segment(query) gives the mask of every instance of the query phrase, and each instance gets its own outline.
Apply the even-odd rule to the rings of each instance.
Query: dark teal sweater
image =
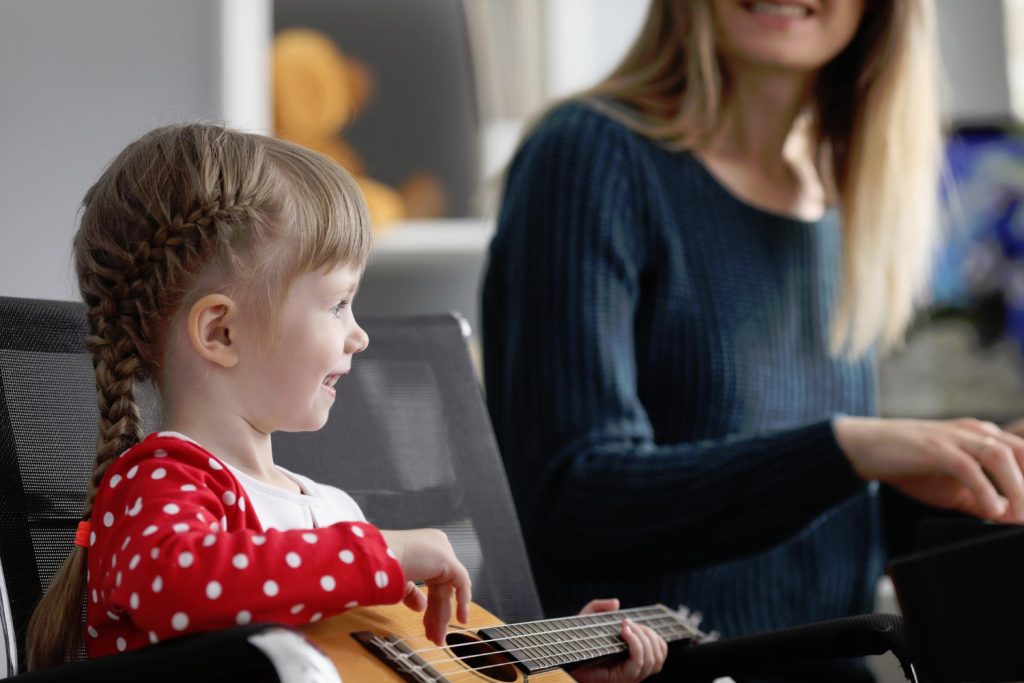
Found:
[[[875,490],[857,479],[835,440],[831,419],[837,413],[868,415],[877,412],[874,358],[852,364],[832,359],[827,352],[831,313],[839,280],[840,224],[835,210],[816,222],[804,222],[758,209],[733,196],[692,154],[667,151],[581,102],[558,107],[531,135],[511,164],[483,291],[484,367],[489,406],[546,610],[552,614],[574,612],[593,597],[619,596],[626,606],[659,602],[701,610],[707,626],[728,636],[868,611],[883,560]]]

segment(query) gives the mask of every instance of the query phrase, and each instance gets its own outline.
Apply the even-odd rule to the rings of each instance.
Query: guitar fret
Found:
[[[620,641],[616,638],[612,638],[609,634],[610,625],[594,625],[586,629],[586,633],[590,635],[588,647],[592,650],[593,654],[600,656],[613,653],[619,650],[618,644]],[[616,630],[619,628],[617,624],[615,626]]]
[[[577,628],[577,622],[572,619],[559,620],[555,627],[560,630],[567,629],[562,633],[556,634],[552,634],[556,641],[555,645],[560,652],[562,664],[571,663],[580,660],[580,652],[573,652],[580,649],[580,643],[575,641],[576,635],[575,630],[568,630]],[[571,634],[567,637],[563,634]]]
[[[569,625],[561,620],[548,625],[547,632],[545,639],[547,643],[547,651],[551,653],[552,660],[559,666],[574,661],[570,653],[572,643],[566,643],[567,636],[561,630],[569,627]]]
[[[535,633],[547,629],[543,624],[531,624],[525,629],[527,633],[525,637],[526,641],[533,648],[527,651],[531,659],[535,659],[543,669],[559,665],[557,659],[551,655],[547,648],[542,636]]]

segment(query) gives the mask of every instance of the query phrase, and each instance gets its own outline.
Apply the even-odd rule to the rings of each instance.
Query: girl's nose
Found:
[[[368,347],[369,341],[368,334],[356,323],[355,328],[346,340],[346,352],[353,354],[364,351]]]

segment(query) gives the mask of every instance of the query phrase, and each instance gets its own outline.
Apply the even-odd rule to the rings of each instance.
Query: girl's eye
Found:
[[[349,306],[350,302],[349,300],[342,300],[333,306],[331,309],[335,316],[339,316],[341,313],[341,311]]]

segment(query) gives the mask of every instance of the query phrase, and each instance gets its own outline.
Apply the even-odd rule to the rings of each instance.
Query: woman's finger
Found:
[[[1020,436],[1024,436],[1024,418],[1021,418],[1009,423],[1003,427],[1004,431]]]
[[[1019,518],[1024,516],[1024,478],[1012,449],[995,435],[990,435],[962,447],[974,456],[999,491],[1008,502],[1011,511]]]
[[[991,519],[997,518],[1004,514],[1008,507],[1008,502],[1000,496],[991,482],[985,475],[977,460],[969,453],[954,445],[940,450],[938,463],[945,472],[963,484],[973,495],[977,502],[982,515]]]
[[[1012,450],[1019,469],[1024,473],[1024,439],[1016,434],[1004,431],[1000,431],[996,436]]]

